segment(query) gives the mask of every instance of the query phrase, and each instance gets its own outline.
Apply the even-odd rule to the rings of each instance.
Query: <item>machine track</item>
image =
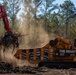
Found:
[[[53,62],[49,61],[51,62],[41,62],[37,65],[40,67],[44,66],[49,68],[53,68],[62,69],[60,68],[65,69],[63,68],[67,69],[72,68],[76,68],[76,62]]]

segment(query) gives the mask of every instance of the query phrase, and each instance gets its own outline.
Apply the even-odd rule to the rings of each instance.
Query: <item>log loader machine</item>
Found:
[[[13,48],[18,47],[19,43],[18,42],[18,38],[16,34],[12,32],[10,26],[9,27],[9,23],[5,9],[3,5],[0,5],[0,19],[2,19],[4,24],[5,32],[4,37],[1,37],[0,40],[0,47],[3,46],[4,46],[4,52],[6,47],[7,48],[11,45],[13,45]]]

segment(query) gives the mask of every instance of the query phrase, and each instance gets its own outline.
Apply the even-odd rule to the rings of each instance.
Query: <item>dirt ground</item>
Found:
[[[28,66],[18,67],[14,67],[11,65],[7,63],[3,62],[1,62],[0,65],[0,75],[48,75],[46,74],[51,75],[76,75],[76,68],[64,69],[54,69],[56,68],[52,69],[45,67],[32,67]]]

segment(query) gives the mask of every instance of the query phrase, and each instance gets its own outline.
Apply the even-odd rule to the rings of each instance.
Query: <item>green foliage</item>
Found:
[[[11,20],[16,17],[16,16],[20,9],[19,6],[20,5],[19,0],[3,0],[3,5],[5,6],[8,16]]]
[[[68,38],[72,39],[76,37],[75,35],[76,31],[76,8],[72,1],[70,0],[65,0],[64,3],[58,6],[58,5],[54,3],[56,1],[54,0],[24,0],[24,11],[25,11],[22,15],[23,21],[27,22],[26,23],[27,26],[28,24],[28,29],[30,32],[30,28],[32,25],[35,26],[34,30],[34,34],[36,34],[35,31],[36,33],[36,28],[41,25],[48,33],[49,34],[54,33],[52,34],[58,35],[62,37]],[[36,38],[33,37],[30,41],[37,38],[36,36],[37,36],[39,35],[35,35],[35,36]],[[55,11],[56,8],[58,11]]]
[[[75,24],[76,19],[75,21],[76,16],[75,18],[76,14],[76,8],[72,1],[70,0],[68,0],[64,1],[64,3],[60,5],[60,7],[58,13],[53,12],[54,9],[58,8],[58,6],[51,4],[54,2],[51,0],[52,1],[48,0],[49,1],[45,0],[45,2],[43,2],[43,4],[44,8],[40,8],[40,9],[42,13],[42,14],[39,15],[39,19],[41,20],[42,18],[44,21],[43,26],[48,33],[52,33],[63,37],[73,39],[73,34],[75,38],[75,30],[76,28],[74,26],[76,23]]]
[[[53,29],[51,29],[55,26],[52,25],[53,21],[51,24],[52,15],[53,11],[59,7],[57,6],[59,5],[55,4],[52,3],[56,1],[54,0],[45,0],[45,2],[42,0],[42,1],[41,5],[42,4],[39,8],[39,11],[43,13],[39,14],[39,16],[37,16],[44,20],[43,26],[45,30],[49,33],[53,31]]]
[[[12,30],[16,30],[13,28],[15,28],[17,23],[16,24],[17,14],[19,12],[20,8],[19,9],[20,4],[19,0],[3,0],[3,5],[5,6],[6,10],[8,16],[9,22],[12,28]]]
[[[61,6],[60,4],[61,9],[61,13],[63,17],[62,19],[65,26],[65,30],[64,35],[65,33],[64,37],[69,38],[70,38],[71,32],[70,34],[71,30],[71,28],[70,30],[71,25],[73,25],[72,20],[73,19],[76,17],[74,16],[76,12],[75,13],[76,9],[74,5],[70,0],[67,0],[65,1],[64,2]]]

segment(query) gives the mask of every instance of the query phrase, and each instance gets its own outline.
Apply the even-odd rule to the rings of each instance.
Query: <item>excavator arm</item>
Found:
[[[9,27],[9,23],[5,9],[3,5],[0,5],[0,19],[2,19],[4,23],[4,27],[6,31],[4,35],[4,37],[2,37],[1,41],[0,39],[0,45],[3,45],[4,47],[5,48],[11,46],[9,45],[13,45],[14,49],[16,46],[17,48],[19,44],[18,41],[18,36],[12,32],[10,26]]]
[[[4,23],[4,27],[7,33],[11,32],[11,28],[10,28],[7,16],[6,12],[4,8],[4,6],[0,5],[0,20],[2,18]]]

